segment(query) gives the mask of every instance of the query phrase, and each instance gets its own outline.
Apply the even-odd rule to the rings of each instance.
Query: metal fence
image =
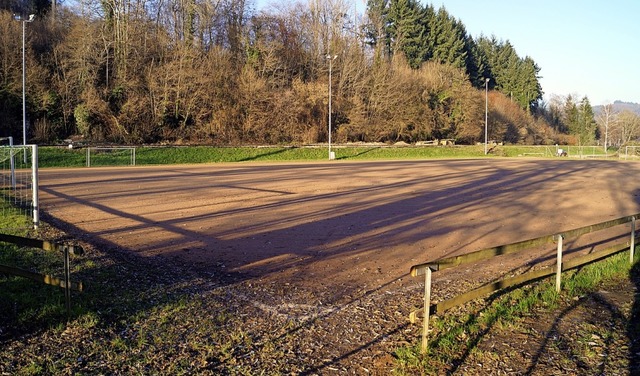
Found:
[[[38,165],[38,150],[37,145],[12,145],[12,138],[2,140],[10,143],[0,146],[0,203],[3,216],[10,212],[17,212],[30,218],[35,229],[39,226]]]

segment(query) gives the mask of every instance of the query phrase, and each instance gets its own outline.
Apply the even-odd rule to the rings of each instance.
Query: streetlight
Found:
[[[332,63],[337,57],[337,55],[331,55],[327,54],[325,59],[329,60],[329,89],[328,112],[329,110],[328,117],[328,140],[329,160],[335,159],[335,156],[331,149],[331,137],[332,125],[331,121],[332,113]]]
[[[23,145],[26,145],[26,76],[25,53],[25,24],[33,21],[35,17],[35,14],[30,14],[28,19],[24,19],[22,16],[18,16],[14,15],[15,20],[22,22],[22,98],[23,120]],[[25,153],[25,159],[26,157],[26,151]]]
[[[484,154],[487,155],[488,153],[487,149],[488,139],[488,84],[490,79],[489,78],[485,78],[485,135],[484,150]]]

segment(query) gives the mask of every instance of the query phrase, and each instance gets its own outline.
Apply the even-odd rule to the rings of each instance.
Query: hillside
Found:
[[[628,111],[640,115],[640,104],[636,103],[620,101],[621,100],[616,100],[613,104],[613,112],[621,112]],[[601,112],[603,107],[601,104],[597,106],[593,106],[594,113],[597,115]]]
[[[23,34],[11,11],[0,6],[0,25],[7,25],[0,35],[0,124],[0,138],[25,133],[28,141],[46,145],[73,137],[87,142],[135,145],[163,143],[221,145],[292,145],[329,142],[413,142],[438,139],[455,139],[457,143],[472,144],[484,141],[486,91],[507,95],[515,107],[504,107],[508,114],[492,108],[487,121],[501,126],[490,128],[488,138],[515,143],[549,138],[532,130],[534,121],[526,118],[535,109],[542,94],[538,77],[539,67],[531,57],[520,57],[511,43],[492,37],[471,38],[462,23],[444,9],[416,2],[370,2],[366,10],[366,33],[354,32],[357,17],[344,2],[321,0],[257,12],[250,1],[221,0],[193,15],[193,10],[182,2],[153,2],[153,6],[124,0],[115,13],[110,1],[96,3],[106,7],[94,17],[72,7],[64,8],[64,16],[30,24],[25,68],[29,84],[26,91],[24,120],[20,54],[1,52],[18,50]],[[33,14],[46,14],[46,10],[35,8]]]

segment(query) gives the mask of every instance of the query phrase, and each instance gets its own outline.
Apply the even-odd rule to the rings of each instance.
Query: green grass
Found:
[[[59,288],[40,284],[30,280],[9,275],[0,274],[0,302],[10,302],[10,304],[0,304],[0,325],[3,319],[20,326],[43,325],[58,321],[65,316],[66,312],[63,290]],[[60,277],[64,275],[64,267],[61,255],[32,248],[20,247],[5,243],[0,243],[0,264],[19,268]],[[0,228],[11,228],[14,230],[6,231],[19,236],[28,236],[29,219],[17,210],[10,207],[6,202],[0,201],[5,207],[0,213]]]
[[[586,146],[582,147],[576,146],[565,146],[545,145],[536,146],[516,145],[507,145],[505,146],[498,146],[493,149],[492,153],[497,156],[510,157],[555,157],[557,149],[562,149],[567,152],[569,157],[589,156],[594,157],[617,156],[617,151],[610,147],[607,154],[602,147],[594,146]]]
[[[433,331],[430,335],[428,351],[422,354],[419,345],[399,348],[396,353],[397,357],[397,370],[399,374],[435,374],[451,366],[460,360],[461,354],[473,353],[477,345],[492,327],[511,327],[517,325],[519,320],[541,310],[552,311],[562,302],[593,292],[605,283],[622,278],[628,278],[631,271],[628,253],[620,253],[602,261],[563,274],[562,292],[558,294],[555,290],[555,279],[546,279],[539,283],[504,292],[499,292],[488,298],[487,303],[477,302],[468,305],[464,310],[465,314],[447,312],[444,316],[432,317],[431,324]]]
[[[142,147],[136,148],[136,165],[194,164],[205,163],[268,161],[323,161],[328,160],[328,149],[321,147],[215,147],[194,146],[190,147]],[[337,160],[415,159],[444,158],[468,158],[484,156],[482,146],[426,147],[413,147],[393,148],[376,146],[374,147],[340,147],[332,149],[335,153]],[[53,147],[42,147],[39,151],[39,167],[81,167],[86,166],[86,149],[72,149]],[[130,165],[130,154],[126,152],[95,154],[91,152],[91,166],[120,165]]]
[[[23,211],[11,205],[11,204],[8,200],[12,200],[9,195],[2,194],[0,197],[0,228],[5,229],[24,229],[28,228],[32,226],[30,218],[23,215]],[[14,231],[13,235],[19,235],[21,234]]]
[[[72,293],[72,313],[67,315],[63,290],[27,279],[0,273],[0,374],[165,374],[188,375],[204,369],[211,370],[212,374],[252,375],[252,366],[238,361],[250,349],[256,346],[254,340],[244,329],[244,320],[228,313],[230,303],[226,292],[216,290],[205,297],[193,292],[194,282],[182,272],[174,274],[162,267],[162,273],[143,262],[130,263],[112,259],[104,254],[92,250],[90,255],[73,257],[71,261],[72,281],[84,281],[85,291]],[[41,250],[0,244],[0,264],[61,276],[63,267],[62,255]],[[19,220],[19,213],[9,215],[6,211],[0,218],[5,221]]]
[[[136,147],[136,165],[194,164],[198,163],[292,161],[328,161],[328,147],[219,147],[197,146],[171,146],[169,147]],[[415,146],[399,147],[377,146],[350,147],[339,146],[333,147],[337,160],[378,160],[411,159],[463,158],[508,157],[554,157],[556,146],[524,146],[516,145],[490,147],[488,156],[484,155],[484,145],[473,146]],[[42,147],[39,151],[39,167],[86,167],[86,149],[71,149],[59,147]],[[131,159],[130,152],[115,152],[91,153],[91,166],[108,166],[129,165]],[[569,156],[589,155],[604,156],[604,151],[598,147],[582,147],[562,147],[569,151]]]

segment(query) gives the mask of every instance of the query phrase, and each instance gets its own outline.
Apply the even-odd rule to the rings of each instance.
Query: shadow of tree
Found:
[[[294,147],[283,148],[285,147],[274,150],[270,149],[269,150],[271,151],[269,151],[255,155],[255,156],[243,158],[238,161],[243,162],[244,162],[260,160],[260,159],[272,156],[284,153],[289,150],[296,148]]]
[[[636,291],[640,291],[640,263],[636,262],[630,272],[630,277],[636,290],[635,297],[633,304],[630,318],[628,322],[627,333],[630,342],[629,351],[629,374],[640,374],[640,297]]]
[[[495,293],[482,301],[477,308],[474,309],[472,314],[469,314],[466,320],[459,325],[460,328],[473,326],[477,326],[481,329],[471,334],[467,333],[465,336],[470,335],[465,341],[464,349],[461,354],[453,359],[448,370],[445,372],[449,375],[457,373],[463,365],[467,362],[473,351],[477,349],[482,340],[492,331],[494,327],[500,320],[504,319],[504,311],[501,312],[494,307],[495,303],[512,292],[522,287],[522,285],[518,285]],[[444,333],[434,339],[432,346],[436,348],[440,347],[442,342],[446,343],[451,340],[448,333]],[[526,299],[528,295],[532,294],[532,290],[528,290],[523,298]],[[489,318],[484,318],[482,324],[479,323],[479,319],[484,316]]]
[[[594,292],[574,302],[562,310],[555,318],[551,326],[543,337],[542,343],[532,358],[529,366],[524,374],[531,375],[539,373],[538,367],[545,356],[552,357],[549,353],[551,344],[566,356],[565,362],[571,365],[572,369],[580,374],[594,372],[593,364],[589,364],[579,354],[581,349],[576,349],[576,343],[581,339],[576,337],[580,330],[576,329],[572,332],[563,331],[560,327],[564,321],[572,315],[580,315],[583,325],[600,320],[602,332],[607,332],[613,325],[623,327],[627,321],[626,317],[617,305],[609,300],[606,296],[599,292]],[[610,354],[614,345],[613,336],[605,333],[603,340],[603,345],[598,354],[598,368],[595,374],[605,374]],[[605,324],[605,318],[610,320],[616,324]],[[597,334],[591,334],[596,338],[601,339]],[[582,310],[589,312],[584,316]]]
[[[629,374],[638,374],[640,353],[640,332],[638,300],[635,293],[640,277],[640,269],[636,263],[630,273],[633,291],[615,291],[611,293],[601,289],[570,299],[563,298],[559,300],[560,310],[538,310],[531,316],[519,319],[524,329],[525,342],[537,345],[534,352],[527,357],[523,356],[520,360],[526,362],[520,369],[517,364],[510,364],[515,373],[524,375],[553,374],[559,372],[583,374],[608,374],[612,372],[622,372],[621,365],[628,366]],[[480,348],[491,349],[495,344],[507,346],[511,352],[526,354],[533,347],[514,342],[520,336],[514,336],[511,327],[496,329],[496,324],[505,316],[498,311],[506,309],[503,301],[497,311],[494,305],[518,287],[496,293],[481,303],[465,321],[461,323],[461,327],[475,325],[482,328],[476,332],[468,333],[462,353],[451,361],[451,367],[446,369],[446,374],[457,374],[465,370],[474,369],[472,354]],[[440,333],[433,341],[432,345],[435,349],[451,340],[449,333]],[[541,292],[534,289],[527,289],[517,300],[524,300]],[[633,301],[633,308],[630,315],[627,310],[626,301]],[[617,289],[620,282],[622,287],[627,285],[624,281],[614,283],[610,288]],[[477,325],[482,317],[482,325]],[[629,343],[629,353],[625,351]]]
[[[100,249],[95,267],[88,266],[79,275],[81,279],[93,281],[85,296],[85,312],[99,314],[102,329],[108,332],[107,341],[144,341],[143,330],[137,330],[126,317],[140,317],[195,297],[203,300],[200,320],[210,320],[216,333],[246,322],[250,326],[271,320],[271,310],[282,308],[282,320],[267,327],[237,329],[253,338],[252,344],[242,344],[226,355],[210,361],[218,371],[255,353],[286,346],[290,353],[283,354],[275,361],[307,363],[295,372],[323,373],[406,329],[405,306],[413,304],[389,284],[405,276],[412,261],[450,255],[492,242],[491,236],[507,233],[519,241],[523,233],[537,235],[536,222],[544,213],[529,196],[536,192],[554,192],[548,199],[549,210],[574,208],[559,199],[573,191],[575,180],[603,165],[598,163],[533,162],[522,168],[473,160],[453,161],[390,162],[370,164],[340,163],[335,164],[242,166],[214,169],[210,167],[137,169],[122,170],[117,176],[106,176],[104,171],[84,172],[84,179],[74,183],[64,176],[43,184],[53,223]],[[352,319],[370,319],[353,303],[377,295],[375,310],[389,307],[393,314],[382,317],[386,324],[362,337],[358,343],[348,343],[345,337]],[[345,325],[315,351],[323,356],[300,353],[323,325],[323,330],[338,323]],[[88,224],[77,215],[60,220],[57,204],[99,213],[102,217]],[[314,183],[347,175],[346,183],[320,192],[314,191]],[[311,316],[288,314],[299,301],[318,308]],[[375,269],[377,260],[397,260],[386,275]],[[86,225],[101,224],[113,217],[126,223],[119,227],[109,224],[91,229]],[[184,202],[185,208],[177,210],[161,206],[168,200]],[[501,212],[510,210],[520,217],[517,222],[500,216]],[[124,248],[122,238],[139,241],[139,246]],[[313,284],[313,294],[295,288],[305,283]],[[153,233],[171,234],[172,239],[152,237]],[[425,173],[444,166],[445,174]],[[242,193],[258,194],[254,202]],[[162,349],[153,349],[149,354],[161,356]],[[122,199],[125,204],[115,206],[114,199]],[[34,334],[43,328],[35,328],[25,334]],[[218,205],[223,201],[230,206],[220,209]],[[305,188],[292,193],[288,187]],[[409,166],[411,171],[395,175]]]
[[[380,149],[379,147],[371,147],[373,148],[368,148],[356,154],[352,155],[344,156],[336,158],[339,160],[343,160],[355,158],[359,157],[366,154],[374,151]]]

